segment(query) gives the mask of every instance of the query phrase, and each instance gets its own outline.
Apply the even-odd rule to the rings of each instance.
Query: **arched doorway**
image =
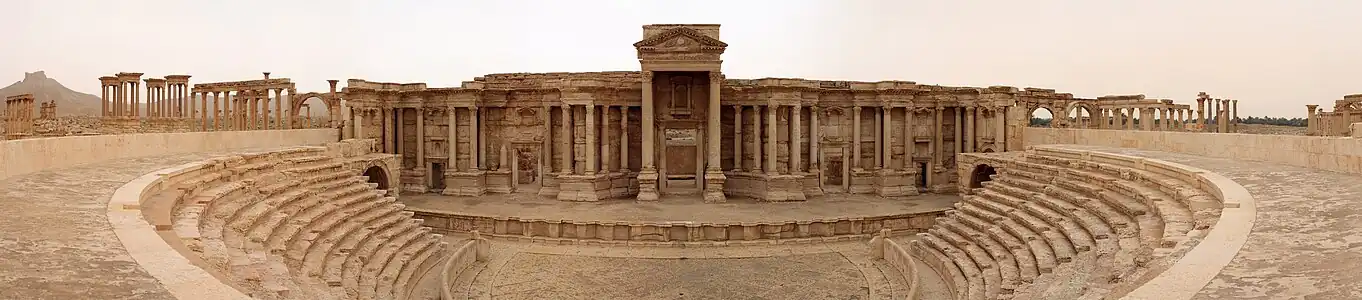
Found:
[[[293,128],[322,128],[331,126],[334,115],[339,114],[340,101],[330,94],[310,92],[297,95],[293,97],[290,104]]]
[[[367,182],[372,183],[377,183],[380,190],[389,190],[389,184],[388,175],[386,171],[382,168],[378,166],[372,166],[365,170],[363,175],[367,177]]]
[[[1086,129],[1096,127],[1094,124],[1099,121],[1098,120],[1093,110],[1086,105],[1078,104],[1080,105],[1071,105],[1066,114],[1071,128],[1079,128]]]
[[[1053,127],[1054,112],[1047,107],[1041,106],[1032,109],[1028,114],[1029,118],[1029,127]]]
[[[992,166],[985,164],[981,164],[976,166],[971,174],[970,183],[970,188],[982,188],[982,182],[992,181],[991,177],[996,174],[996,170]]]

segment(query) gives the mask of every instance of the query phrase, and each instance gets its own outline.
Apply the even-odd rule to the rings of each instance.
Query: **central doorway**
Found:
[[[699,180],[702,171],[699,157],[700,139],[702,138],[701,131],[693,127],[687,128],[664,128],[664,154],[665,181],[663,185],[664,192],[668,194],[689,194],[698,193],[701,189]]]

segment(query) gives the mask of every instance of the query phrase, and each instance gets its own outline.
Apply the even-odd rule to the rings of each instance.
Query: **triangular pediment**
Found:
[[[702,48],[726,48],[727,44],[717,39],[708,36],[694,29],[685,27],[677,27],[652,36],[633,44],[637,48],[654,48],[658,50],[675,50],[682,51],[694,49],[690,51],[699,50]]]

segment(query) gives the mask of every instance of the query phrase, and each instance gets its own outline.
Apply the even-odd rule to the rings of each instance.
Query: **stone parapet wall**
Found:
[[[296,130],[236,131],[214,132],[160,133],[113,135],[78,136],[0,141],[0,179],[36,172],[110,160],[171,154],[218,151],[243,148],[255,148],[306,145],[318,145],[338,140],[338,132],[333,129],[304,129]]]
[[[920,275],[916,265],[917,260],[914,255],[910,255],[906,247],[902,245],[890,238],[890,232],[887,230],[883,230],[875,237],[871,239],[870,246],[870,250],[872,257],[883,259],[886,263],[894,268],[904,280],[907,284],[904,292],[900,295],[893,295],[893,299],[918,299],[919,286],[922,275]]]
[[[1052,144],[1073,144],[1141,149],[1229,159],[1269,162],[1353,174],[1362,174],[1362,139],[1339,137],[1237,134],[1213,134],[1174,132],[1060,129],[1050,128],[1024,128],[1022,141],[1025,146]]]

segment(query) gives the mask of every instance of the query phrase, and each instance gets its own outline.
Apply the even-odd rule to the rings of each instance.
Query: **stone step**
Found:
[[[1040,275],[1036,265],[1037,261],[1026,242],[1022,240],[1022,237],[1014,236],[1009,232],[990,222],[979,218],[972,215],[963,213],[959,211],[952,211],[952,216],[955,221],[978,232],[982,232],[989,236],[1011,252],[1012,257],[1017,266],[1019,275],[1019,280],[1025,283],[1030,283]]]
[[[352,197],[357,198],[358,202],[343,206],[338,209],[327,211],[318,216],[297,224],[290,224],[298,228],[285,229],[278,239],[270,240],[270,249],[287,253],[287,257],[301,261],[299,257],[293,255],[294,246],[306,239],[315,239],[320,231],[331,229],[341,222],[365,212],[391,205],[392,201],[372,195],[357,195]]]
[[[988,295],[987,276],[984,276],[982,269],[975,265],[973,260],[962,250],[951,245],[947,242],[929,233],[919,233],[917,241],[921,241],[926,246],[940,252],[949,258],[947,261],[953,262],[968,280],[968,284],[964,287],[966,299],[974,300],[989,299],[996,297],[996,294]]]
[[[333,254],[338,253],[344,244],[353,240],[358,240],[357,235],[366,234],[371,230],[360,233],[356,233],[367,228],[377,228],[398,222],[404,218],[409,218],[414,213],[402,211],[406,207],[402,204],[391,204],[373,210],[367,211],[347,220],[334,228],[323,228],[321,232],[316,239],[300,241],[296,245],[298,249],[302,249],[302,269],[310,276],[321,277]]]
[[[322,278],[332,286],[340,286],[342,278],[342,271],[345,263],[363,243],[376,237],[383,237],[384,232],[390,235],[397,229],[410,224],[412,219],[404,211],[404,214],[396,215],[391,218],[382,218],[380,223],[365,226],[357,230],[349,232],[342,240],[329,250],[324,263]]]
[[[382,296],[382,291],[380,291],[379,299],[407,299],[408,291],[412,289],[414,284],[419,284],[419,278],[415,281],[412,279],[421,276],[426,268],[436,264],[449,255],[442,236],[438,234],[433,234],[430,243],[422,247],[413,258],[407,260],[401,268],[401,272],[397,277],[392,289],[387,297]]]
[[[1001,277],[1000,286],[1000,294],[1010,294],[1018,288],[1022,283],[1020,276],[1019,266],[1016,258],[1012,256],[1011,252],[998,241],[991,236],[962,224],[951,218],[937,218],[940,229],[962,238],[976,246],[982,248],[997,266],[997,271]]]
[[[967,299],[967,288],[970,283],[959,267],[944,254],[927,246],[922,242],[918,240],[910,240],[907,248],[911,256],[919,259],[941,277],[947,288],[953,296],[952,299]]]
[[[385,295],[391,293],[392,283],[396,278],[399,268],[419,250],[423,242],[431,241],[431,227],[418,227],[418,233],[412,234],[410,238],[398,238],[392,243],[382,245],[375,254],[362,264],[359,282],[359,289],[360,299],[377,299],[381,288]]]
[[[342,286],[354,300],[358,297],[360,277],[371,270],[365,268],[368,262],[382,260],[380,254],[389,247],[398,247],[413,238],[422,233],[420,223],[417,219],[409,219],[387,230],[377,232],[367,237],[355,248],[350,250],[342,263],[341,278]]]
[[[1053,249],[1048,240],[1028,227],[1020,224],[1013,220],[983,209],[979,209],[971,203],[959,203],[963,205],[957,209],[964,214],[970,215],[988,221],[1014,236],[1018,237],[1026,243],[1036,260],[1037,269],[1040,274],[1048,273],[1052,271],[1060,261]]]
[[[348,196],[340,196],[340,198],[332,198],[340,195],[320,196],[312,198],[334,199],[306,207],[305,209],[291,215],[292,217],[282,224],[276,227],[268,237],[263,246],[272,251],[286,251],[285,243],[296,235],[306,226],[340,210],[377,202],[378,198],[371,195],[353,194]]]

